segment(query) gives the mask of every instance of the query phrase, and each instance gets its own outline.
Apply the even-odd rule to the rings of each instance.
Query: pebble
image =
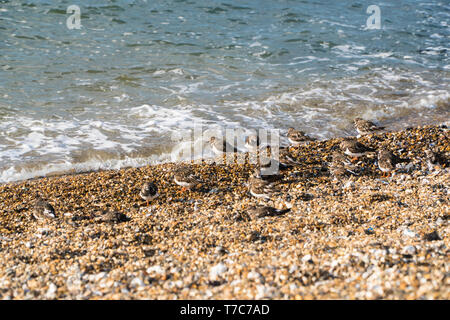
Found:
[[[209,278],[213,280],[215,280],[219,278],[223,273],[227,272],[228,269],[226,265],[222,263],[220,263],[212,267],[211,268],[209,274]]]
[[[161,274],[165,273],[164,269],[160,266],[159,265],[155,265],[155,266],[148,267],[146,271],[148,271],[146,272],[150,274],[152,273]]]
[[[55,284],[51,283],[50,282],[48,289],[46,293],[46,297],[49,299],[55,299],[56,295],[57,287]]]
[[[247,279],[252,280],[263,282],[264,281],[264,277],[259,273],[254,271],[252,271],[247,274]]]
[[[417,251],[415,246],[411,245],[404,247],[402,251],[402,254],[407,255],[412,255],[416,254]]]
[[[142,279],[138,278],[134,278],[130,283],[130,286],[133,287],[144,287],[145,285],[145,284]]]
[[[360,141],[372,147],[386,145],[403,157],[411,158],[415,165],[410,173],[402,171],[391,179],[382,178],[374,157],[360,157],[360,163],[363,168],[353,180],[336,181],[320,168],[324,162],[330,161],[333,148],[341,142],[340,138],[314,142],[309,146],[290,149],[294,158],[301,161],[299,166],[282,172],[285,181],[278,186],[283,196],[274,196],[271,200],[257,199],[250,195],[245,184],[255,164],[187,164],[204,181],[203,190],[184,190],[173,183],[172,173],[178,164],[168,163],[138,168],[128,168],[51,177],[0,185],[0,299],[244,299],[385,299],[450,299],[450,293],[442,283],[448,272],[448,218],[446,214],[450,175],[448,167],[430,174],[422,161],[423,151],[432,142],[438,150],[450,152],[450,144],[440,128],[429,126],[405,131],[382,133],[361,137]],[[57,220],[44,225],[36,222],[27,208],[33,200],[33,190],[41,190],[44,196],[60,213]],[[291,207],[290,212],[282,216],[250,220],[245,217],[246,207],[266,204],[278,208]],[[137,196],[142,180],[153,180],[158,186],[160,197],[152,200],[149,207]],[[123,213],[130,218],[120,223],[105,223],[94,219],[106,209]],[[394,142],[401,142],[402,151],[397,150]]]
[[[402,233],[404,236],[409,237],[416,237],[418,236],[417,233],[416,233],[411,230],[407,228],[405,228]]]

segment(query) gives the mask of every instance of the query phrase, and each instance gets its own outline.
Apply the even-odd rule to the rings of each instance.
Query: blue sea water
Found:
[[[0,183],[56,173],[139,165],[180,159],[171,152],[177,145],[170,137],[179,129],[190,129],[200,122],[206,127],[253,129],[280,129],[283,134],[290,125],[319,138],[353,134],[352,119],[358,116],[373,120],[395,130],[414,125],[447,122],[450,114],[449,77],[450,2],[446,1],[391,1],[205,0],[146,0],[86,1],[0,0]],[[76,4],[80,9],[80,29],[68,29],[67,22],[71,15],[66,8]],[[380,29],[368,29],[367,21],[372,14],[366,11],[371,4],[380,9]]]

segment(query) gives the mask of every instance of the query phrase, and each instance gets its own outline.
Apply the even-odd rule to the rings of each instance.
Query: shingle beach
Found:
[[[432,168],[425,163],[425,150],[431,146],[443,154],[450,153],[450,132],[445,126],[425,126],[401,131],[367,135],[358,140],[371,148],[388,147],[397,155],[412,160],[407,164],[401,165],[391,177],[384,178],[376,163],[376,155],[361,158],[359,175],[333,180],[325,163],[331,162],[331,153],[343,138],[311,142],[308,146],[291,147],[292,154],[300,165],[281,172],[283,179],[279,185],[281,193],[268,200],[255,198],[249,194],[246,183],[254,168],[253,164],[216,164],[212,162],[189,164],[203,182],[202,187],[195,190],[184,190],[173,182],[173,172],[180,164],[173,163],[43,178],[0,185],[0,299],[446,299],[450,299],[449,220],[449,194],[450,172],[448,167]],[[57,219],[43,221],[33,219],[32,210],[36,190],[55,208]],[[248,207],[259,204],[268,205],[280,209],[291,208],[290,212],[278,216],[260,217],[249,214]],[[138,196],[141,185],[152,180],[158,187],[160,196],[148,204]],[[102,219],[102,213],[108,210],[123,214],[120,219]]]

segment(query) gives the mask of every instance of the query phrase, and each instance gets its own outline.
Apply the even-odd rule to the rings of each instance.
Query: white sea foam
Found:
[[[346,57],[350,57],[356,55],[358,55],[365,50],[365,47],[363,46],[352,45],[346,44],[347,45],[342,45],[334,46],[332,49],[338,53],[340,55]]]
[[[156,159],[156,157],[150,157],[148,158],[136,158],[114,159],[104,160],[100,161],[95,158],[82,163],[73,163],[69,161],[58,163],[47,164],[30,169],[26,168],[19,168],[12,166],[0,171],[0,183],[17,181],[55,174],[68,173],[79,173],[94,170],[102,170],[119,169],[125,167],[135,167],[142,166],[154,163],[165,162],[160,159]],[[170,159],[167,157],[166,161]]]
[[[379,53],[367,55],[364,56],[368,57],[381,58],[386,58],[391,56],[394,54],[391,52],[381,52]]]
[[[253,99],[228,99],[211,104],[190,102],[185,95],[201,90],[202,81],[184,85],[176,84],[166,88],[170,99],[181,96],[182,100],[173,100],[176,106],[154,104],[128,105],[132,99],[117,88],[112,97],[121,104],[120,108],[105,106],[103,102],[92,103],[92,110],[87,106],[80,118],[57,116],[43,120],[33,115],[3,118],[0,122],[0,182],[20,180],[61,172],[79,172],[102,169],[116,169],[126,166],[138,166],[169,161],[179,161],[214,156],[205,137],[195,137],[193,153],[188,152],[193,145],[173,139],[174,133],[186,131],[191,134],[196,124],[202,124],[205,129],[241,128],[244,132],[239,137],[241,142],[252,128],[281,129],[281,144],[287,143],[284,135],[287,127],[292,126],[303,130],[313,136],[322,139],[348,134],[352,129],[351,121],[353,117],[358,116],[379,121],[433,109],[449,101],[449,91],[445,85],[434,89],[431,80],[417,73],[401,72],[391,68],[372,69],[371,75],[318,81],[284,92],[275,92]],[[385,97],[386,92],[394,92],[406,83],[407,89],[406,94]],[[229,84],[217,89],[221,93],[239,86],[235,84]],[[352,46],[344,46],[343,51],[352,51]],[[368,61],[361,60],[362,66]],[[361,47],[355,51],[365,50]],[[310,60],[314,57],[303,57]]]

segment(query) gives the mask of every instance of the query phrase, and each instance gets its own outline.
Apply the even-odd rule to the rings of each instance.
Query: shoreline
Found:
[[[155,166],[172,163],[174,164],[187,163],[190,161],[186,160],[182,160],[174,161],[167,159],[160,162],[159,161],[155,163],[148,161],[148,164],[142,165],[128,165],[112,169],[100,168],[96,168],[77,170],[75,166],[86,164],[84,163],[71,163],[74,167],[66,170],[58,169],[46,172],[45,175],[40,175],[29,178],[22,178],[18,180],[0,182],[0,186],[25,182],[25,181],[48,178],[77,175],[105,171],[114,171],[132,168],[137,168],[151,166]],[[436,120],[431,122],[426,121],[426,122],[419,121],[411,118],[407,122],[418,123],[415,128],[428,127],[432,127],[434,126],[439,127],[443,126],[450,127],[450,121],[440,121]],[[349,125],[345,135],[324,139],[320,139],[320,141],[324,141],[348,137],[353,130],[354,132],[353,125]],[[383,122],[382,125],[393,128],[391,132],[397,132],[406,130],[406,128],[396,126],[391,122]],[[209,162],[214,161],[216,158],[209,157],[207,158],[203,158],[204,161]],[[105,159],[105,161],[117,161],[121,159],[113,158]],[[203,159],[202,158],[198,158],[193,162],[198,163]],[[286,143],[279,147],[287,147]],[[142,159],[140,158],[136,158],[133,160]],[[166,155],[171,153],[162,153]],[[241,155],[246,152],[240,152]],[[438,119],[443,120],[443,117]]]
[[[0,250],[3,258],[0,262],[0,299],[274,299],[450,299],[450,286],[448,282],[449,229],[449,167],[429,171],[423,160],[424,150],[431,143],[442,152],[450,153],[449,131],[439,126],[425,126],[394,132],[379,133],[359,138],[364,144],[376,148],[385,145],[400,156],[410,158],[412,164],[408,169],[400,168],[392,178],[382,178],[373,156],[361,159],[361,175],[343,180],[333,180],[324,166],[331,158],[331,152],[343,138],[314,142],[307,146],[292,148],[294,157],[301,162],[300,166],[282,172],[281,195],[266,201],[251,197],[245,185],[254,164],[217,165],[210,163],[191,165],[204,182],[204,191],[183,191],[172,180],[174,169],[181,163],[171,163],[69,174],[11,182],[0,185]],[[55,207],[58,218],[48,222],[35,221],[30,212],[36,189]],[[250,216],[246,210],[257,203],[291,211],[281,216],[259,218]],[[139,189],[144,181],[154,181],[159,187],[160,197],[152,201],[149,207],[138,197]],[[129,221],[119,223],[97,222],[103,209],[117,210],[126,215]]]

